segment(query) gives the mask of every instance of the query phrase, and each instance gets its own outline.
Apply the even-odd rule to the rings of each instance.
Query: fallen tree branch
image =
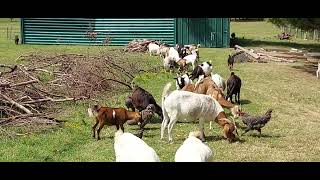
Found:
[[[46,115],[44,114],[23,114],[21,115],[14,116],[7,118],[1,118],[0,124],[3,124],[9,122],[7,121],[11,121],[17,119],[23,119],[31,117],[42,117],[40,116],[46,117]]]
[[[32,112],[20,104],[16,102],[10,98],[5,95],[1,93],[0,94],[1,96],[12,104],[19,108],[28,114],[34,114]]]
[[[260,58],[258,54],[257,56],[257,54],[250,51],[238,45],[235,45],[235,48],[237,48],[243,51],[256,59],[259,59]]]
[[[121,84],[128,87],[131,91],[132,89],[131,85],[128,84],[114,79],[105,79],[103,80],[109,81],[113,81]]]

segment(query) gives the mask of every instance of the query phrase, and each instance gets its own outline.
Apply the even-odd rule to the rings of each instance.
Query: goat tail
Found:
[[[93,113],[92,108],[88,108],[87,110],[89,117],[94,117]]]
[[[163,139],[164,133],[164,131],[169,120],[169,118],[168,114],[164,105],[165,98],[168,96],[170,87],[172,86],[172,83],[170,82],[166,84],[163,90],[162,95],[162,110],[163,118],[161,126],[161,139]]]
[[[99,105],[95,105],[91,108],[88,108],[87,110],[89,117],[95,117],[97,113],[100,108],[100,106]]]
[[[268,111],[264,114],[267,115],[271,115],[271,114],[273,110],[274,109],[268,109]]]
[[[162,106],[164,101],[165,97],[169,94],[169,89],[171,88],[172,84],[171,82],[170,82],[166,84],[163,90],[162,95]]]

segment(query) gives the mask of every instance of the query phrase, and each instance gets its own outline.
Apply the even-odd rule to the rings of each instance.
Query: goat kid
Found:
[[[189,78],[189,74],[187,73],[182,75],[178,74],[177,73],[177,77],[173,79],[177,80],[176,81],[176,89],[178,90],[182,89],[185,85],[192,84],[192,80]]]
[[[170,49],[167,45],[161,44],[157,52],[157,54],[159,54],[161,58],[165,58],[168,54],[169,53],[169,49]]]
[[[110,126],[115,125],[118,131],[120,127],[124,132],[124,126],[123,126],[128,120],[132,120],[141,123],[143,122],[142,118],[141,113],[128,111],[126,109],[122,108],[118,108],[102,107],[98,105],[94,105],[92,108],[88,108],[88,111],[89,117],[95,117],[96,121],[96,122],[92,128],[93,130],[93,137],[96,138],[96,127],[99,125],[97,132],[98,140],[100,140],[100,132],[102,128],[106,125]]]
[[[156,103],[156,101],[152,95],[147,91],[140,87],[136,86],[137,87],[133,87],[133,91],[131,95],[127,97],[125,104],[128,109],[132,108],[132,111],[135,111],[135,109],[138,109],[139,113],[140,112],[148,107],[149,104],[153,104],[155,107],[155,111],[153,111],[161,117],[161,121],[163,119],[162,110],[160,106]]]
[[[200,130],[195,132],[190,132],[188,137],[178,149],[176,152],[175,157],[175,162],[208,162],[212,160],[213,153],[211,149],[199,139],[201,134]]]
[[[194,71],[195,67],[195,66],[197,58],[197,54],[195,50],[193,50],[191,55],[188,55],[183,58],[184,59],[186,60],[187,64],[190,64],[191,62]]]
[[[160,46],[154,43],[149,43],[148,48],[150,56],[157,53],[160,47]]]
[[[125,133],[121,130],[119,130],[115,133],[114,140],[114,147],[116,159],[116,162],[160,162],[159,156],[157,154],[154,149],[149,146],[141,139],[130,133]]]
[[[209,62],[204,62],[197,66],[192,72],[190,76],[190,79],[193,80],[197,78],[199,78],[199,76],[203,75],[208,76],[210,75],[213,69],[213,67],[211,63],[211,61]]]
[[[235,72],[231,72],[231,74],[228,80],[227,81],[227,94],[225,99],[229,100],[230,97],[231,103],[233,103],[232,99],[233,95],[235,95],[235,99],[236,103],[240,104],[240,95],[241,83],[241,79],[237,76],[233,73]]]

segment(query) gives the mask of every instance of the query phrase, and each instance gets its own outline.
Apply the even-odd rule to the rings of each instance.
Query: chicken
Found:
[[[257,130],[260,134],[261,136],[261,128],[265,126],[265,125],[271,118],[272,109],[270,109],[262,116],[251,116],[246,113],[242,112],[240,112],[240,117],[242,121],[248,127],[244,130],[246,131],[240,135],[242,135],[250,131],[251,130]]]

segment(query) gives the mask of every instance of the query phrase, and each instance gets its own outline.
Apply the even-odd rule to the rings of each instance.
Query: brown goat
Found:
[[[101,107],[99,105],[95,105],[93,108],[89,108],[88,111],[90,117],[91,117],[95,116],[96,122],[92,128],[93,130],[93,135],[94,139],[96,137],[96,133],[95,133],[97,125],[99,124],[99,126],[97,132],[98,136],[98,140],[100,140],[100,132],[102,128],[106,125],[110,126],[115,125],[118,131],[120,127],[124,133],[124,123],[125,123],[129,120],[133,120],[137,122],[142,123],[143,122],[141,113],[139,112],[132,112],[127,110],[123,108],[119,108]]]
[[[230,109],[230,110],[234,117],[237,117],[240,110],[238,105],[233,104],[225,99],[223,93],[219,87],[218,89],[218,87],[210,77],[205,77],[201,82],[197,83],[196,88],[194,84],[189,84],[183,87],[182,90],[187,91],[194,92],[194,93],[210,95],[212,97],[217,100],[222,107]]]
[[[238,131],[237,133],[237,128],[234,122],[233,123],[228,120],[225,113],[224,112],[220,112],[222,113],[219,113],[215,121],[223,128],[223,132],[224,138],[231,142],[236,139],[234,132],[233,134],[234,130],[239,137]]]
[[[185,59],[179,59],[181,60],[177,61],[177,63],[179,67],[179,71],[182,72],[186,72],[188,69],[188,65]]]

